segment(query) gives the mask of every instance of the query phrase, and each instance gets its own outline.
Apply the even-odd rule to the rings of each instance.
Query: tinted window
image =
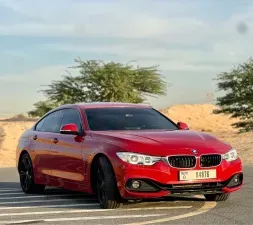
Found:
[[[178,129],[170,120],[163,116],[155,110],[151,108],[102,108],[98,109],[89,109],[85,110],[90,130],[100,131],[109,130],[139,130],[160,129],[173,130]]]
[[[60,126],[62,118],[62,110],[58,110],[60,111],[56,111],[52,113],[47,116],[45,121],[42,126],[41,131],[46,132],[59,132],[60,128]]]
[[[35,128],[36,131],[41,131],[41,129],[47,117],[43,118],[40,122],[39,121]]]
[[[78,111],[74,109],[65,109],[64,112],[63,119],[61,125],[62,126],[67,124],[72,123],[77,125],[79,131],[83,130],[82,129],[81,121],[80,116]]]

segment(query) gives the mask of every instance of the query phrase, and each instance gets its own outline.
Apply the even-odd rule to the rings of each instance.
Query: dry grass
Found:
[[[195,130],[207,132],[212,134],[224,141],[228,142],[238,150],[240,156],[245,164],[253,163],[253,133],[243,134],[238,134],[236,130],[230,125],[237,120],[231,120],[228,116],[222,115],[216,115],[211,112],[217,108],[213,105],[207,104],[202,105],[176,105],[166,109],[162,109],[161,112],[172,119],[176,122],[180,121],[185,122],[188,124],[191,130]],[[19,121],[15,120],[10,120],[0,121],[0,167],[6,167],[15,166],[15,153],[18,139],[23,131],[31,127],[35,122],[33,121]]]
[[[27,117],[27,116],[23,114],[19,114],[10,118],[8,118],[0,119],[0,121],[5,122],[12,122],[16,121],[17,123],[17,121],[24,122],[30,122],[28,121],[34,122],[38,120],[38,117],[37,119],[35,118]]]

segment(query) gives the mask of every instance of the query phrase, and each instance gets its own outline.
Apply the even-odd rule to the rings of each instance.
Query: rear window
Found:
[[[174,130],[178,129],[176,125],[167,118],[155,110],[151,108],[131,108],[126,107],[122,108],[106,108],[86,109],[85,111],[87,118],[88,123],[90,130],[96,131],[117,130],[154,130],[159,129]]]

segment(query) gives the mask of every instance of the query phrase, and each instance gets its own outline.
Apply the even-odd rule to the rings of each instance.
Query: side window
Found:
[[[41,131],[42,127],[44,123],[47,118],[46,116],[45,118],[43,118],[40,122],[39,121],[35,127],[36,132],[37,131]]]
[[[60,128],[60,126],[62,118],[63,111],[61,110],[57,110],[59,111],[56,111],[52,113],[47,116],[45,121],[42,126],[41,131],[46,132],[51,132],[55,133],[59,132]]]
[[[61,125],[62,126],[67,124],[72,123],[77,125],[79,131],[82,131],[82,124],[80,116],[77,110],[73,109],[65,109],[64,112],[63,119]]]

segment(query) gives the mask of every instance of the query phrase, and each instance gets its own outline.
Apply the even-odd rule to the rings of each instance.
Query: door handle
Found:
[[[58,143],[59,140],[56,138],[54,138],[53,141],[53,143],[56,143],[54,144]]]
[[[35,135],[31,138],[34,140],[35,140],[39,137],[36,135]]]

